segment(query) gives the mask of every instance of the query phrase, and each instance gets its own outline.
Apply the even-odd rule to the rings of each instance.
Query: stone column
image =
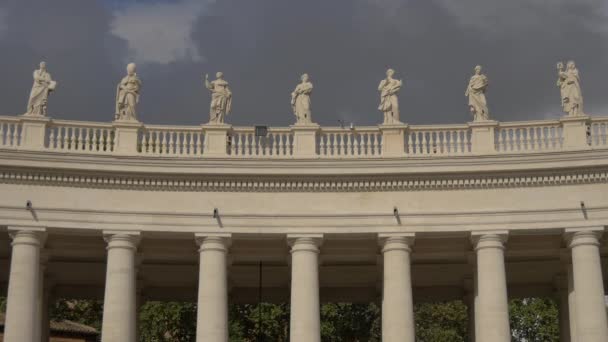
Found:
[[[599,249],[599,238],[604,228],[596,230],[568,230],[566,231],[572,256],[573,274],[573,282],[576,293],[575,297],[576,317],[576,326],[577,340],[583,342],[604,342],[608,341],[608,325],[606,313],[606,306],[604,298],[604,291]]]
[[[287,235],[288,242],[291,247],[291,301],[290,324],[290,342],[320,342],[320,309],[319,286],[319,260],[320,246],[322,242],[322,235],[305,234],[301,235]]]
[[[40,250],[45,241],[46,234],[44,229],[36,228],[9,228],[9,232],[12,238],[12,249],[7,302],[4,336],[4,342],[34,342],[36,337],[36,329],[35,325],[38,320],[38,301],[40,274]]]
[[[567,277],[561,275],[555,278],[555,297],[558,302],[559,308],[559,322],[560,338],[560,342],[571,342],[570,333],[569,311],[568,290]]]
[[[225,234],[209,235],[207,234],[196,234],[195,238],[199,248],[200,261],[197,315],[197,325],[196,342],[228,342],[228,299],[227,276],[227,256],[228,250],[231,240],[231,234]]]
[[[468,342],[475,342],[475,305],[476,300],[475,285],[475,277],[464,280],[464,296],[463,301],[467,307],[468,324],[467,329]]]
[[[567,271],[568,291],[568,304],[569,320],[569,324],[570,342],[578,342],[577,333],[577,328],[576,319],[577,321],[576,312],[576,304],[573,273],[573,268],[571,263],[569,263]]]
[[[414,322],[410,258],[411,248],[414,242],[414,234],[381,234],[379,237],[382,248],[383,260],[383,289],[382,312],[382,342],[415,342],[415,327]]]
[[[137,334],[136,329],[137,325],[136,296],[136,252],[140,237],[139,232],[104,232],[104,237],[107,243],[107,267],[102,327],[101,342],[135,342]]]
[[[508,235],[506,231],[502,232],[491,232],[473,233],[473,240],[477,257],[477,286],[478,292],[477,305],[476,340],[483,342],[489,341],[496,342],[511,342],[509,322],[507,287],[504,257],[504,244]]]

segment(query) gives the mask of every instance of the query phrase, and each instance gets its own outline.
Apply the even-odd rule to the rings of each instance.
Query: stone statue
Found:
[[[311,114],[311,100],[310,96],[313,88],[313,84],[309,80],[308,74],[303,74],[301,77],[301,83],[297,85],[295,89],[291,94],[291,103],[296,120],[296,124],[307,124],[312,123]]]
[[[33,76],[34,81],[28,102],[26,115],[36,115],[45,116],[47,113],[47,108],[48,96],[56,87],[57,83],[51,79],[51,75],[46,71],[46,64],[44,61],[39,63],[40,68],[34,71]]]
[[[397,94],[401,88],[403,81],[392,78],[395,72],[393,69],[388,69],[386,72],[387,77],[380,82],[378,89],[381,95],[380,96],[381,100],[378,109],[384,113],[384,124],[400,124],[398,99]]]
[[[562,106],[564,112],[568,114],[568,116],[580,116],[584,115],[583,110],[583,99],[580,84],[579,72],[574,61],[568,61],[565,68],[562,62],[557,63],[558,75],[557,85],[560,89]]]
[[[210,90],[212,94],[211,96],[210,113],[210,124],[223,124],[226,116],[230,113],[232,101],[232,93],[226,80],[224,80],[222,72],[216,72],[216,80],[210,82],[208,78],[208,74],[205,75],[205,87]]]
[[[489,111],[487,105],[485,94],[488,84],[488,80],[487,76],[481,73],[482,67],[478,65],[474,70],[475,74],[470,79],[469,83],[465,92],[465,96],[468,96],[470,113],[474,116],[474,121],[482,121],[489,120]]]
[[[137,105],[139,101],[140,91],[142,84],[136,73],[136,66],[133,62],[127,65],[127,76],[125,76],[117,86],[116,103],[116,109],[115,120],[137,121]]]

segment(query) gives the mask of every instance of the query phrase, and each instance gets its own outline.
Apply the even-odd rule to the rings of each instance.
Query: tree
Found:
[[[380,331],[381,327],[380,318],[380,309],[374,304],[329,303],[322,306],[321,311],[321,338],[323,342],[338,342],[342,341],[357,342],[369,341],[371,342],[380,341]]]
[[[463,342],[467,340],[467,324],[468,320],[467,313],[467,308],[462,301],[449,301],[451,302],[427,303],[416,304],[414,309],[416,329],[416,340],[420,342]]]
[[[197,312],[196,305],[192,303],[182,302],[161,302],[151,301],[144,304],[141,309],[139,317],[140,321],[140,341],[153,342],[186,342],[195,341],[196,337],[196,330]]]
[[[553,300],[548,298],[525,298],[511,300],[509,304],[510,316],[510,322],[513,341],[530,342],[559,342],[559,320],[557,303]]]

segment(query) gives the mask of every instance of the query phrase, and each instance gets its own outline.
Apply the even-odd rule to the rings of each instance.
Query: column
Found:
[[[320,309],[319,286],[319,260],[320,246],[322,242],[322,235],[305,234],[301,235],[287,235],[288,242],[291,247],[291,301],[290,324],[290,342],[320,342]]]
[[[37,321],[39,284],[40,276],[40,250],[44,243],[46,234],[44,229],[36,228],[27,229],[23,228],[9,228],[9,232],[12,239],[12,249],[8,291],[4,336],[4,342],[35,342],[36,329],[31,326]]]
[[[414,242],[414,233],[410,234],[381,234],[379,237],[382,248],[383,262],[383,288],[382,311],[382,342],[415,342],[415,332],[412,291],[411,272],[411,248]]]
[[[464,296],[463,301],[467,307],[467,314],[468,322],[467,330],[468,342],[475,342],[475,320],[475,300],[476,296],[475,289],[475,277],[464,280]]]
[[[559,318],[560,342],[571,342],[570,333],[569,302],[569,298],[567,277],[561,275],[555,278],[555,297],[558,302],[559,314]]]
[[[228,342],[228,300],[227,277],[227,255],[231,240],[231,234],[203,235],[196,234],[195,238],[199,248],[199,279],[197,315],[197,325],[196,342]]]
[[[608,325],[606,313],[606,306],[604,298],[604,291],[599,249],[599,238],[604,228],[596,230],[566,230],[572,257],[573,273],[573,282],[575,290],[576,329],[577,337],[577,341],[592,342],[604,342],[608,341]]]
[[[567,272],[568,280],[568,302],[569,322],[570,342],[578,342],[577,326],[576,319],[577,321],[576,312],[576,305],[574,284],[573,273],[573,268],[571,263],[569,263]]]
[[[137,334],[136,329],[137,325],[136,296],[136,253],[140,238],[139,232],[104,232],[104,237],[107,243],[107,266],[102,327],[101,342],[135,342]]]
[[[476,341],[511,342],[509,322],[508,302],[506,276],[504,258],[504,243],[506,242],[507,232],[492,232],[474,233],[472,237],[474,243],[477,256],[477,290],[478,296],[477,300],[476,325]]]

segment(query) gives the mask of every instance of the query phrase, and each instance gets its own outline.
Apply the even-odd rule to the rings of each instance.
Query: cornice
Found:
[[[235,175],[204,175],[124,174],[97,172],[83,172],[64,170],[23,169],[0,167],[0,183],[9,184],[23,184],[89,188],[122,189],[157,191],[252,192],[352,192],[405,191],[483,189],[537,187],[608,183],[608,166],[595,168],[482,173],[422,174],[331,175],[253,175],[249,174]]]

